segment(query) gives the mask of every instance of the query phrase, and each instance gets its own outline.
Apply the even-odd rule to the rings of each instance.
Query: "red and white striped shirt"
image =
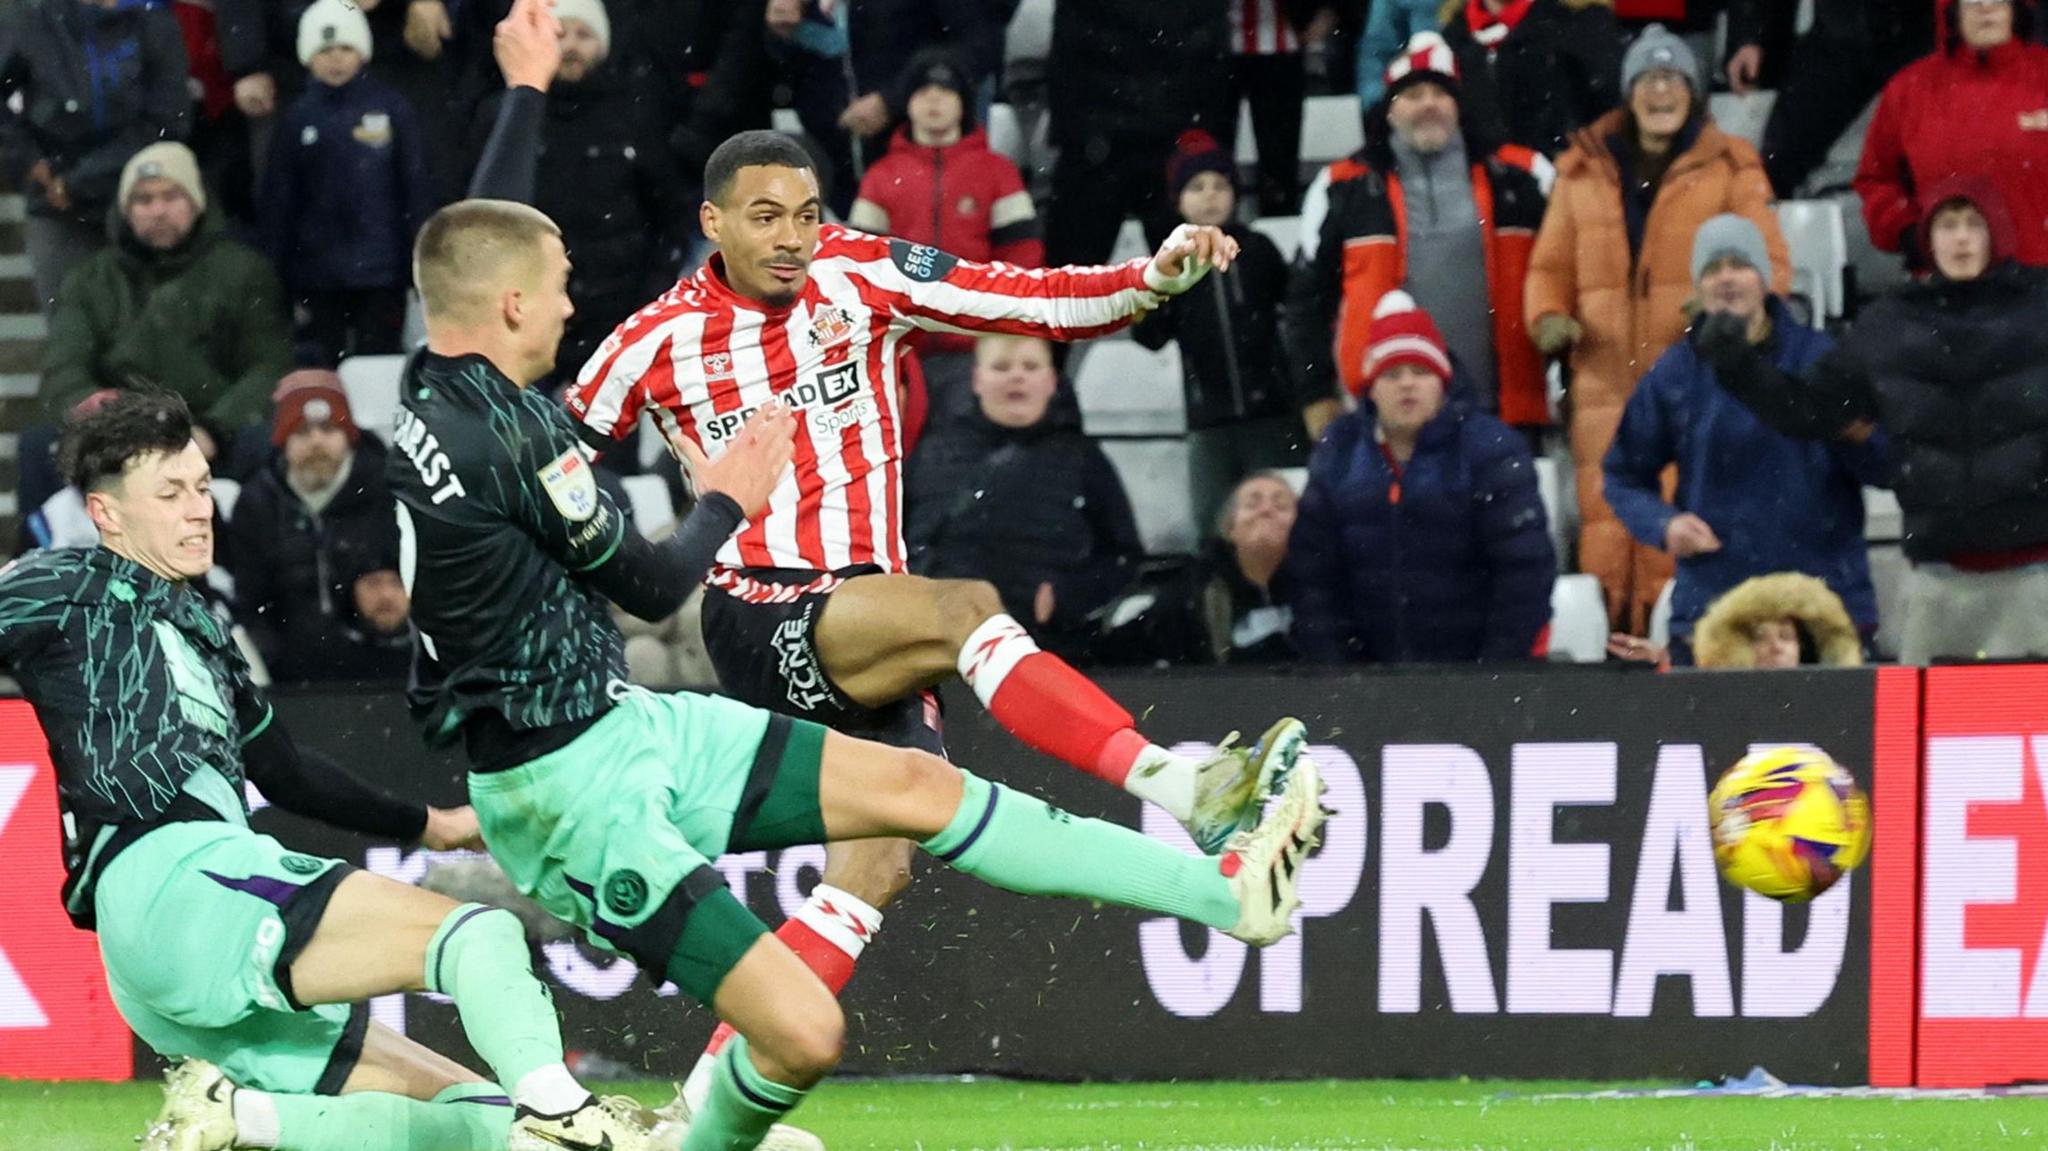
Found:
[[[1284,9],[1283,0],[1231,0],[1231,44],[1233,53],[1241,55],[1281,55],[1302,51],[1302,43]]]
[[[644,410],[665,428],[679,430],[715,459],[755,409],[777,398],[798,415],[794,464],[759,517],[744,522],[720,552],[710,583],[747,598],[773,592],[730,569],[758,567],[820,571],[870,563],[898,572],[905,570],[901,500],[901,441],[896,385],[899,343],[915,330],[1009,333],[1069,342],[1115,332],[1160,299],[1145,286],[1146,258],[1106,267],[1036,269],[962,261],[933,248],[825,225],[800,299],[777,309],[737,295],[724,281],[719,257],[630,317],[602,343],[566,397],[571,414],[594,433],[617,440],[630,433]]]

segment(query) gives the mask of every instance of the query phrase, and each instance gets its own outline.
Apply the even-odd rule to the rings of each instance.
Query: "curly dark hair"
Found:
[[[125,390],[95,410],[69,422],[63,434],[59,455],[60,468],[68,481],[84,492],[99,489],[119,479],[134,459],[154,452],[177,453],[193,440],[193,418],[184,400],[174,393],[154,388]]]

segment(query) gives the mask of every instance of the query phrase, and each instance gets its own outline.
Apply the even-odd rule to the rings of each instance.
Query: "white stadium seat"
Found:
[[[351,411],[351,418],[357,427],[374,433],[387,444],[391,443],[395,414],[398,406],[400,382],[405,359],[402,355],[353,356],[342,361],[338,369]]]
[[[1670,624],[1675,587],[1675,580],[1665,580],[1651,615],[1648,640],[1656,647],[1661,649],[1668,647],[1670,640]]]
[[[1278,247],[1283,258],[1291,262],[1297,254],[1300,242],[1300,218],[1296,216],[1273,216],[1258,218],[1250,227],[1268,237]]]
[[[1866,522],[1866,540],[1873,542],[1895,542],[1903,539],[1903,513],[1896,495],[1889,489],[1865,486],[1862,492]]]
[[[674,505],[666,482],[659,475],[635,475],[622,477],[620,482],[630,499],[635,525],[643,537],[654,539],[665,535],[676,520]]]
[[[1710,114],[1715,125],[1727,133],[1741,138],[1754,145],[1760,144],[1764,129],[1778,94],[1773,91],[1754,91],[1748,94],[1716,93],[1710,97]]]
[[[1557,577],[1552,588],[1550,649],[1553,656],[1564,656],[1578,663],[1597,663],[1606,660],[1605,646],[1609,634],[1607,614],[1598,579],[1588,574],[1567,574]]]
[[[1099,443],[1116,469],[1130,500],[1143,546],[1148,554],[1186,553],[1196,549],[1205,533],[1194,524],[1189,486],[1189,449],[1184,439],[1109,439]]]
[[[1050,57],[1055,0],[1023,0],[1018,5],[1006,30],[1004,44],[1004,60],[1043,60]]]
[[[1845,271],[1850,262],[1843,206],[1835,200],[1796,200],[1777,203],[1777,214],[1794,269],[1794,291],[1812,300],[1816,327],[1822,326],[1824,319],[1844,315],[1847,303]]]
[[[1113,264],[1152,254],[1153,248],[1147,241],[1143,225],[1137,218],[1127,217],[1121,225],[1106,263]]]
[[[1534,460],[1539,495],[1545,512],[1547,528],[1553,545],[1559,572],[1565,572],[1570,551],[1571,524],[1564,503],[1564,487],[1557,459],[1549,456],[1538,456]]]
[[[1357,98],[1351,95],[1336,96],[1311,96],[1304,101],[1301,154],[1302,163],[1320,166],[1345,157],[1360,149],[1364,144],[1362,114]]]
[[[986,127],[989,146],[992,151],[1009,159],[1021,167],[1025,162],[1027,151],[1025,136],[1015,110],[1008,103],[999,103],[990,104]]]
[[[1877,602],[1879,627],[1872,641],[1879,654],[1889,658],[1896,657],[1906,609],[1907,582],[1911,577],[1911,567],[1898,544],[1874,544],[1868,548],[1868,561]]]
[[[1177,435],[1186,433],[1185,396],[1178,344],[1170,343],[1155,353],[1130,340],[1101,340],[1083,348],[1073,379],[1085,431],[1090,435]]]

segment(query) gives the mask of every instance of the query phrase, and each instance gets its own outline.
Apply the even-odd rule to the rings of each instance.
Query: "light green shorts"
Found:
[[[337,860],[292,852],[272,838],[227,822],[179,822],[148,832],[107,864],[95,888],[98,939],[116,1008],[140,1038],[164,1057],[194,1056],[218,1064],[237,1085],[284,1093],[337,1094],[359,1056],[369,1014],[363,1004],[299,1008],[291,998],[288,966],[310,939],[334,887],[352,868]]]
[[[557,917],[581,927],[594,944],[630,955],[657,981],[662,973],[707,1005],[719,982],[766,928],[734,898],[710,861],[729,851],[767,850],[824,841],[818,782],[826,729],[720,697],[686,693],[660,694],[636,690],[568,745],[513,769],[469,775],[469,793],[491,852],[517,886]]]

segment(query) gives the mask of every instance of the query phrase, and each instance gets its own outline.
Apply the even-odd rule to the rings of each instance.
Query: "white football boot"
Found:
[[[1276,777],[1277,796],[1257,826],[1233,836],[1217,864],[1230,883],[1240,905],[1240,919],[1228,934],[1254,946],[1268,946],[1292,932],[1292,917],[1301,905],[1298,889],[1301,864],[1319,841],[1319,831],[1329,814],[1320,801],[1324,788],[1314,761],[1303,758],[1290,766],[1284,777]]]
[[[141,1140],[141,1151],[226,1151],[234,1146],[237,1132],[232,1103],[235,1087],[214,1064],[190,1058],[167,1071],[164,1084],[165,1104]]]
[[[656,1143],[643,1121],[644,1111],[635,1100],[622,1096],[607,1096],[601,1099],[594,1098],[576,1111],[560,1115],[544,1115],[522,1106],[517,1109],[508,1140],[508,1151],[655,1151]]]
[[[1198,765],[1193,813],[1185,825],[1201,853],[1214,855],[1224,850],[1232,836],[1256,826],[1267,798],[1292,769],[1306,743],[1305,727],[1296,719],[1286,717],[1273,724],[1249,750],[1234,746],[1239,734],[1234,731],[1225,737],[1210,757]]]

